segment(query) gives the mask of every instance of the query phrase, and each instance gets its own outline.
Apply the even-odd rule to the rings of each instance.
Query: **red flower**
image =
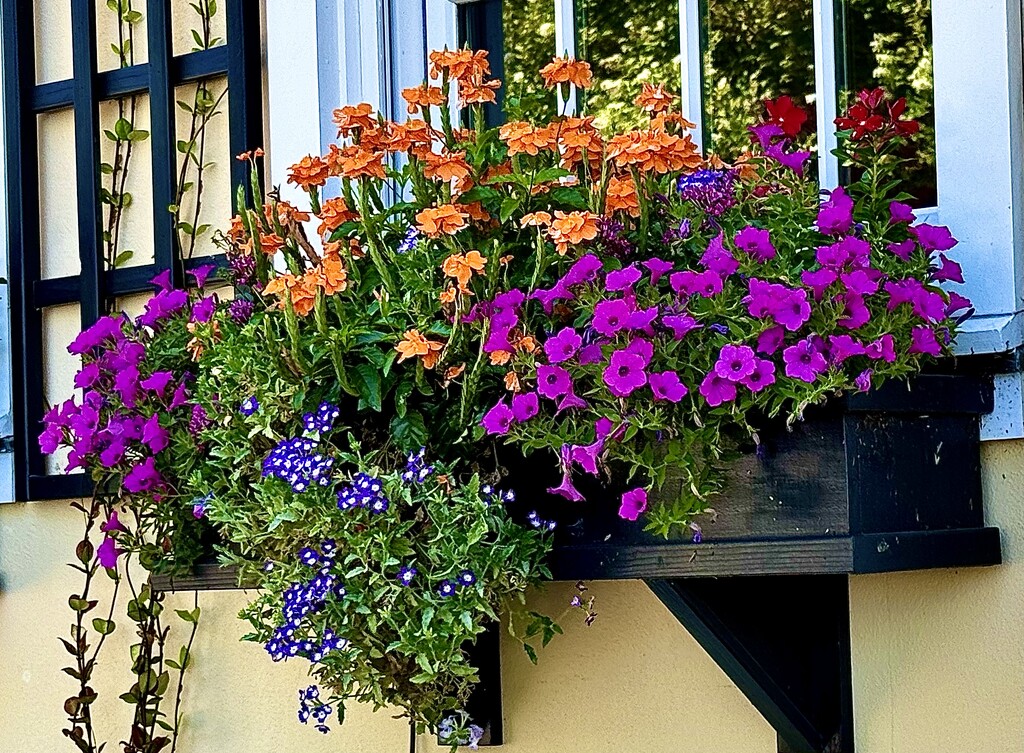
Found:
[[[808,119],[808,115],[806,111],[794,103],[790,96],[785,95],[773,100],[764,101],[771,122],[779,126],[788,137],[793,138],[797,136]]]
[[[856,101],[844,115],[836,118],[835,123],[840,129],[851,131],[853,141],[863,141],[867,136],[877,135],[882,142],[895,136],[904,137],[917,133],[920,127],[917,121],[901,119],[907,107],[905,97],[891,102],[886,100],[885,90],[878,88],[869,90],[865,89],[860,92]]]

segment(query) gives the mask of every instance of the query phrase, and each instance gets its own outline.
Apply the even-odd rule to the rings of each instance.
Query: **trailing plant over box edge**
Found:
[[[443,730],[452,742],[474,739],[462,709],[476,676],[463,648],[506,608],[514,635],[546,642],[560,630],[554,620],[524,609],[524,590],[545,578],[546,532],[557,525],[540,506],[518,525],[505,511],[516,484],[496,439],[523,453],[550,451],[563,474],[551,493],[585,503],[575,482],[586,475],[627,484],[617,514],[664,534],[683,526],[702,536],[697,520],[722,486],[722,458],[775,416],[797,421],[808,404],[919,370],[922,358],[946,352],[969,301],[937,284],[963,281],[959,266],[942,254],[957,243],[947,229],[917,222],[897,179],[905,142],[918,128],[881,90],[863,92],[839,124],[839,155],[857,179],[822,198],[797,145],[807,117],[788,97],[768,102],[766,119],[751,126],[751,150],[730,163],[699,153],[664,87],[644,85],[636,104],[650,115],[650,128],[604,137],[587,117],[563,116],[544,126],[517,120],[489,129],[481,108],[496,100],[485,51],[432,52],[428,82],[404,92],[413,119],[387,122],[364,104],[337,109],[340,144],[291,166],[288,180],[307,192],[308,210],[264,191],[253,168],[248,193],[263,200],[240,211],[222,238],[235,295],[227,301],[212,292],[213,268],[195,270],[195,291],[172,290],[165,277],[140,318],[107,317],[80,335],[70,349],[84,358],[76,383],[86,394],[51,410],[41,440],[45,452],[70,447],[69,468],[84,467],[113,495],[108,505],[160,524],[164,537],[129,536],[108,524],[105,561],[132,550],[163,571],[189,567],[211,525],[223,542],[221,556],[264,589],[243,614],[274,661],[303,656],[320,684],[300,692],[299,720],[320,728],[351,699],[400,707],[420,729]],[[541,72],[547,86],[567,93],[592,83],[587,63],[557,58]],[[571,604],[594,616],[579,594]],[[241,156],[255,166],[260,150]]]

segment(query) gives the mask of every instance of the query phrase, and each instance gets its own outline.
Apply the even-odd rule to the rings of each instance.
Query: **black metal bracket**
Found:
[[[778,753],[853,753],[853,719],[849,617],[848,580],[846,575],[799,575],[763,577],[697,578],[646,581],[655,594],[723,670],[778,733]]]

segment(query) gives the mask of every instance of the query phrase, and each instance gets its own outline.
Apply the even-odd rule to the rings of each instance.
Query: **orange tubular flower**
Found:
[[[592,117],[576,118],[569,117],[563,120],[558,131],[558,144],[561,149],[563,166],[569,167],[581,161],[586,153],[589,162],[596,168],[600,165],[604,148],[604,140],[594,125]]]
[[[660,129],[650,129],[643,131],[633,131],[613,137],[608,146],[608,155],[616,166],[623,169],[635,166],[641,172],[665,173],[698,168],[702,161],[699,153],[690,136],[680,136],[668,133]]]
[[[292,222],[306,222],[310,220],[310,214],[295,207],[287,201],[278,201],[276,204],[276,214],[278,223],[285,227]],[[264,214],[268,222],[274,222],[275,205],[269,203],[264,205]]]
[[[284,245],[285,240],[275,233],[271,234],[264,234],[260,233],[260,247],[262,252],[269,256],[271,256],[278,252]]]
[[[374,129],[377,124],[373,114],[373,107],[368,103],[361,103],[356,105],[348,105],[335,110],[333,114],[333,121],[338,127],[338,136],[343,137],[351,135],[358,129]]]
[[[462,180],[470,176],[471,169],[466,160],[464,151],[454,152],[430,153],[425,155],[424,176],[430,179],[437,179],[447,182],[454,180]]]
[[[425,368],[432,369],[436,364],[439,358],[443,343],[430,340],[422,335],[417,329],[410,329],[404,333],[403,338],[395,347],[399,354],[398,363],[414,357],[422,357]]]
[[[642,85],[642,91],[635,100],[635,104],[642,110],[652,115],[656,115],[666,111],[671,108],[674,97],[671,93],[667,92],[663,84],[654,85],[646,83]]]
[[[430,64],[430,79],[437,79],[445,70],[451,78],[458,80],[478,80],[483,77],[490,74],[490,67],[487,59],[488,51],[472,51],[464,49],[451,51],[447,50],[431,52],[429,56]]]
[[[322,236],[327,236],[347,222],[357,219],[359,214],[349,209],[344,198],[338,197],[324,201],[318,217],[322,220],[317,232]]]
[[[236,215],[230,219],[230,226],[226,233],[229,240],[235,243],[241,243],[245,241],[246,237],[246,231],[244,223],[240,215]]]
[[[339,175],[346,178],[357,178],[363,176],[382,179],[386,176],[381,154],[366,149],[361,146],[352,146],[339,148],[332,144],[327,159],[332,175]]]
[[[484,209],[481,202],[477,201],[466,204],[455,204],[457,208],[468,216],[470,220],[482,223],[486,223],[492,219],[490,214]]]
[[[533,226],[540,227],[546,227],[550,225],[553,219],[551,214],[545,211],[539,211],[524,215],[520,221],[521,227]]]
[[[466,286],[475,272],[480,272],[485,268],[487,259],[474,249],[464,254],[453,254],[446,258],[440,267],[445,275],[454,279],[458,282],[460,290],[467,293]]]
[[[467,215],[454,205],[450,204],[432,208],[424,209],[416,215],[417,226],[419,230],[429,237],[438,237],[442,235],[453,235],[467,226]]]
[[[288,181],[304,189],[323,186],[329,176],[329,171],[327,163],[320,156],[308,155],[298,162],[290,167]]]
[[[518,376],[513,370],[506,373],[504,379],[505,387],[509,392],[517,393],[521,391],[520,381]]]
[[[592,82],[592,73],[589,63],[571,58],[564,58],[556,57],[540,71],[546,87],[553,88],[562,83],[568,83],[581,89],[589,88]]]
[[[554,132],[551,127],[537,128],[526,122],[520,121],[514,121],[503,125],[499,128],[499,138],[506,143],[510,157],[522,153],[535,156],[542,150],[552,149],[555,145]]]
[[[476,104],[496,104],[496,91],[501,87],[501,81],[496,79],[477,82],[463,79],[459,81],[460,107]]]
[[[403,89],[401,93],[402,98],[408,103],[407,110],[409,114],[414,114],[419,110],[424,110],[432,106],[443,106],[445,102],[443,90],[439,87],[434,87],[425,83],[417,87]]]
[[[311,270],[300,278],[290,274],[279,275],[270,281],[263,290],[265,295],[274,295],[283,299],[286,291],[297,316],[307,316],[312,310],[315,302],[317,282],[316,273]]]
[[[586,240],[594,240],[598,234],[598,216],[588,211],[578,211],[566,213],[556,210],[555,217],[547,233],[549,238],[554,242],[559,255],[565,255],[571,245],[577,245]]]
[[[347,272],[339,255],[335,252],[325,255],[317,270],[317,285],[322,288],[325,294],[330,295],[346,290],[348,286],[347,277]]]
[[[616,177],[612,176],[609,180],[606,192],[605,214],[610,215],[616,211],[624,211],[632,217],[638,217],[640,213],[639,201],[634,180],[630,176]]]

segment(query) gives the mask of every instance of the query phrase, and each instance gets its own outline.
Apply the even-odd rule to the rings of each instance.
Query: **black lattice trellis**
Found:
[[[16,499],[54,499],[89,495],[91,483],[86,476],[48,476],[36,439],[44,411],[42,310],[51,306],[79,302],[83,329],[95,322],[110,299],[153,290],[148,280],[168,269],[176,286],[184,284],[184,269],[193,264],[178,258],[174,216],[168,210],[176,190],[177,165],[174,87],[216,77],[227,77],[230,155],[232,185],[244,182],[246,166],[231,157],[263,142],[262,60],[259,4],[250,0],[223,0],[227,29],[225,45],[174,57],[171,40],[171,0],[145,0],[148,62],[106,72],[97,72],[96,0],[71,0],[73,79],[36,84],[33,3],[25,0],[0,0],[3,21],[9,245],[11,288],[16,471]],[[103,270],[99,103],[104,101],[132,95],[149,95],[153,188],[154,262],[149,265],[110,270]],[[42,280],[37,115],[62,109],[73,109],[75,120],[76,172],[80,274]],[[211,263],[208,256],[194,263]]]

